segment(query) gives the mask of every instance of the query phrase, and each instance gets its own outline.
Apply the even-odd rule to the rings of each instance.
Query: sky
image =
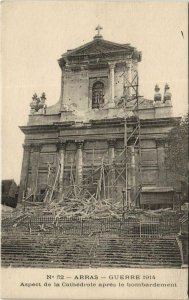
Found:
[[[29,105],[35,92],[40,96],[42,92],[46,93],[47,105],[55,104],[60,96],[60,85],[61,73],[57,61],[67,49],[73,49],[92,40],[95,33],[95,27],[99,24],[103,27],[102,34],[105,40],[120,43],[129,43],[142,52],[142,60],[139,64],[139,74],[140,94],[146,98],[153,99],[155,83],[158,83],[162,92],[167,81],[171,87],[174,115],[182,115],[186,113],[188,100],[187,95],[188,78],[187,69],[187,40],[188,36],[187,19],[187,2],[135,2],[111,1],[107,2],[99,1],[5,1],[2,5],[2,91],[1,111],[2,127],[1,136],[2,162],[1,175],[2,179],[13,179],[19,184],[23,152],[22,145],[24,141],[24,136],[18,126],[26,125],[30,109]]]

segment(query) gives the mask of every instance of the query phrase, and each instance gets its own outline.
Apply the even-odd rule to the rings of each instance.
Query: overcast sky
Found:
[[[162,91],[166,82],[170,85],[173,97],[174,113],[179,116],[187,112],[187,39],[188,35],[187,28],[187,2],[181,2],[158,2],[137,3],[121,2],[96,2],[88,1],[84,2],[58,1],[9,1],[2,4],[3,13],[2,20],[2,77],[3,81],[2,100],[2,179],[14,178],[19,184],[22,159],[24,135],[17,126],[26,125],[29,111],[29,106],[34,91],[40,95],[44,90],[47,97],[47,105],[52,105],[58,101],[60,94],[60,81],[61,73],[57,61],[64,52],[79,46],[92,40],[95,33],[95,28],[99,23],[103,28],[102,32],[104,39],[119,43],[129,43],[142,52],[142,60],[139,64],[140,94],[148,98],[153,99],[155,83],[159,84]]]

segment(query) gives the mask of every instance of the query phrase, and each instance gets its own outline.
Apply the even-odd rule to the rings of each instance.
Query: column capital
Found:
[[[108,64],[110,69],[114,69],[115,68],[116,62],[108,62]]]
[[[68,143],[64,140],[59,140],[56,146],[57,146],[57,150],[65,150],[66,146],[66,143]]]
[[[35,143],[37,144],[32,144],[32,148],[33,152],[40,152],[43,145],[44,144]]]
[[[156,140],[156,146],[157,148],[161,148],[165,146],[165,139],[159,139],[161,138],[157,139]]]
[[[77,149],[82,149],[84,144],[84,140],[75,140],[76,145]]]
[[[24,144],[22,145],[24,150],[24,151],[28,151],[29,152],[31,150],[32,146],[31,144]]]
[[[114,148],[116,143],[116,139],[108,139],[107,141],[109,148]]]

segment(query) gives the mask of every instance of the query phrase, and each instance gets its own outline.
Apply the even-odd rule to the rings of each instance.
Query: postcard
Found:
[[[187,299],[188,263],[188,76],[187,70],[188,44],[188,4],[184,2],[72,1],[18,1],[2,1],[2,179],[1,224],[1,298],[7,299]]]

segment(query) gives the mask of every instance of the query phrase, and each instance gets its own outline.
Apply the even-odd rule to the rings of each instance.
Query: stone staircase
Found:
[[[181,258],[178,246],[175,237],[151,238],[143,238],[107,233],[92,235],[69,235],[42,233],[31,232],[31,234],[12,230],[14,231],[8,233],[2,232],[1,260],[2,266],[6,267],[10,266],[15,267],[27,267],[50,268],[85,268],[92,267],[96,268],[101,267],[111,268],[118,267],[157,267],[166,267],[174,268],[181,267]]]
[[[95,260],[93,260],[93,266],[108,267],[156,267],[154,268],[163,267],[181,267],[182,262],[179,248],[175,237],[150,238],[122,236],[112,235],[107,234],[102,236],[100,240],[99,245],[96,250]]]
[[[90,264],[90,251],[93,245],[94,241],[94,237],[87,237],[83,236],[79,237],[73,236],[57,236],[50,234],[46,234],[44,233],[35,235],[35,233],[29,234],[22,234],[18,235],[10,232],[8,236],[2,236],[1,256],[1,260],[2,266],[22,267],[55,268],[75,268],[79,267],[82,268],[86,267],[87,268]]]

